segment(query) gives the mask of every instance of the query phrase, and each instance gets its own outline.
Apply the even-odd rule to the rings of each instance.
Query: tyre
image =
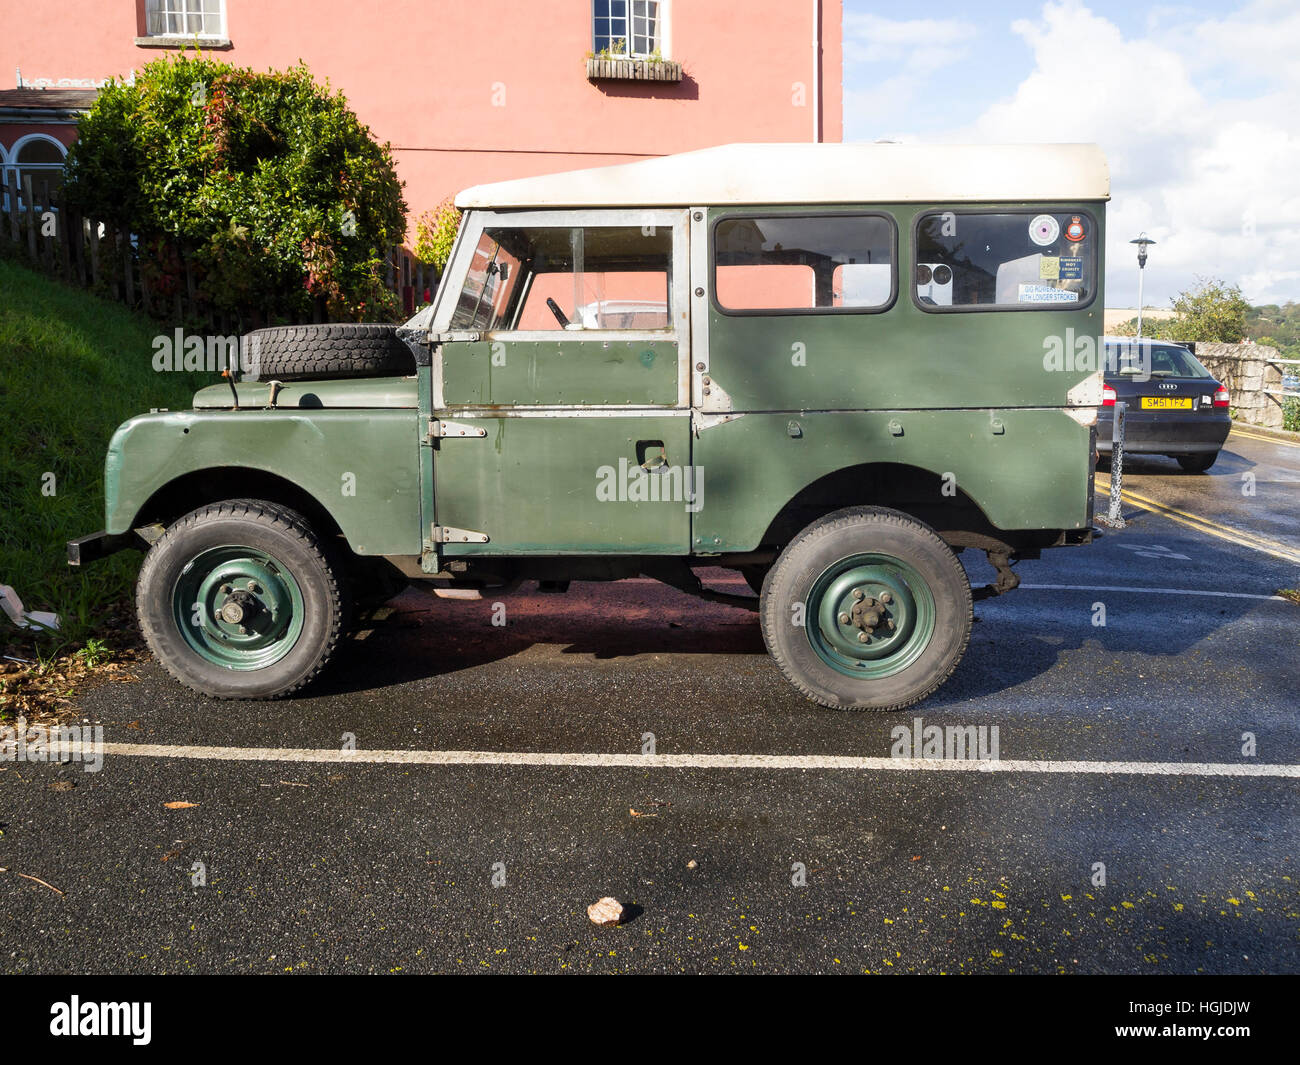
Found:
[[[324,669],[345,630],[348,607],[342,566],[301,515],[283,506],[258,500],[232,500],[199,508],[172,524],[151,548],[142,566],[137,585],[137,610],[143,634],[156,659],[182,684],[215,698],[269,699],[288,695],[304,687]]]
[[[1099,454],[1096,463],[1097,472],[1110,473],[1112,469],[1112,456],[1109,454]]]
[[[1190,473],[1202,473],[1212,467],[1220,454],[1217,450],[1213,452],[1181,455],[1174,456],[1183,470]]]
[[[308,378],[407,375],[415,372],[414,359],[409,347],[397,336],[395,325],[342,323],[336,324],[263,328],[249,333],[244,339],[246,365],[251,365],[250,374],[262,380],[291,380]]]
[[[766,647],[785,677],[808,698],[830,708],[898,710],[918,702],[939,687],[954,671],[967,646],[972,622],[972,596],[964,568],[947,544],[928,526],[898,511],[858,506],[834,512],[806,527],[783,551],[765,582],[759,610]]]

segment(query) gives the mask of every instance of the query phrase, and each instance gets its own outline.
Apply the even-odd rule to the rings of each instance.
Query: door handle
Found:
[[[668,463],[663,441],[659,440],[638,440],[636,444],[636,455],[639,466],[648,472],[655,473],[666,470]]]

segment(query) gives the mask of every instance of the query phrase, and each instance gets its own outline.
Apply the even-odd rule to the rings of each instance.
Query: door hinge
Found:
[[[430,418],[426,435],[426,440],[449,438],[464,438],[485,437],[487,432],[485,428],[464,423],[442,420],[435,418]]]
[[[449,331],[440,333],[434,332],[429,333],[429,339],[432,344],[437,345],[448,343],[467,343],[478,342],[481,338],[481,333],[474,331]]]
[[[431,542],[436,544],[443,543],[489,543],[489,536],[481,532],[433,524],[431,528]]]

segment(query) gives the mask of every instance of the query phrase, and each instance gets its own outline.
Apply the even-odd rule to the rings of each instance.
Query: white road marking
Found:
[[[1019,585],[1017,590],[1067,590],[1117,592],[1128,592],[1163,595],[1219,597],[1288,602],[1285,596],[1208,590],[1179,589],[1133,586],[1105,586],[1062,584],[1026,584]]]
[[[1103,761],[952,760],[818,755],[709,754],[670,754],[471,751],[399,750],[361,750],[192,746],[104,742],[104,755],[183,759],[315,763],[385,763],[431,765],[490,765],[594,768],[867,770],[1213,777],[1275,777],[1300,779],[1300,765],[1276,764]]]
[[[1247,593],[1201,589],[1185,589],[1136,586],[1112,586],[1067,584],[1021,583],[1016,590],[1064,590],[1097,592],[1128,592],[1146,594],[1235,598],[1268,601],[1291,602],[1287,597],[1274,594]],[[710,587],[732,584],[749,587],[743,580],[718,579],[707,582]],[[661,583],[651,578],[629,578],[619,583]]]

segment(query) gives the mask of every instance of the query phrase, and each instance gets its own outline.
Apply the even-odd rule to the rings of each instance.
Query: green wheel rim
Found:
[[[294,646],[302,632],[304,616],[303,593],[289,569],[273,556],[241,545],[209,548],[188,561],[177,579],[172,596],[173,617],[184,642],[205,661],[233,670],[246,671],[264,668],[282,659]]]
[[[915,568],[900,559],[880,552],[849,556],[827,567],[814,581],[805,604],[805,630],[812,648],[827,665],[847,676],[863,679],[879,679],[893,675],[914,664],[928,645],[935,631],[936,609],[932,589]]]

